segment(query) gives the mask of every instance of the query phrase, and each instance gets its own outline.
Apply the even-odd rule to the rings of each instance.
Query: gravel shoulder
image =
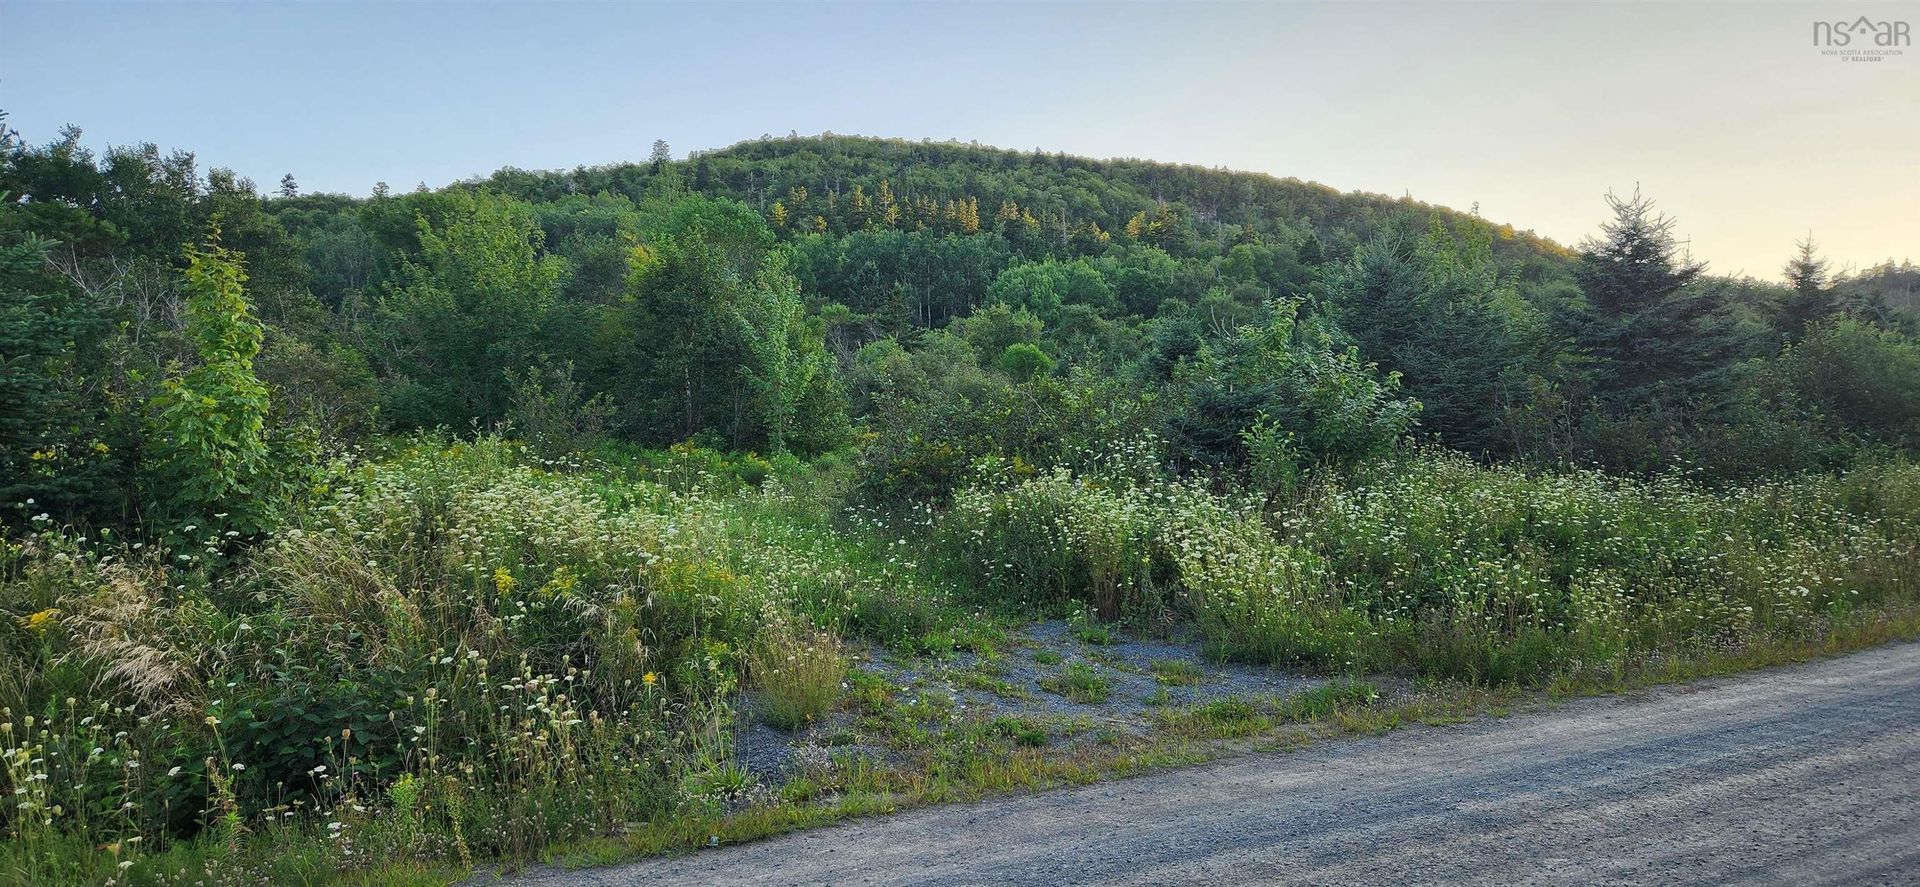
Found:
[[[1102,784],[859,820],[744,845],[599,869],[528,872],[518,884],[704,884],[1421,883],[1685,883],[1920,884],[1920,644],[1906,642],[1840,658],[1617,697],[1579,700],[1512,716],[1327,743],[1300,752],[1256,755]]]

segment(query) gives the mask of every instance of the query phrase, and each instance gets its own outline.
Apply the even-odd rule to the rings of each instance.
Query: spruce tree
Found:
[[[1797,253],[1782,269],[1792,292],[1781,307],[1781,328],[1795,341],[1801,340],[1809,326],[1838,312],[1838,306],[1833,292],[1829,285],[1828,262],[1819,257],[1817,245],[1810,234],[1807,238],[1796,243]]]
[[[45,272],[44,255],[55,243],[31,234],[14,242],[0,244],[0,503],[26,508],[26,512],[0,511],[0,524],[47,512],[65,521],[103,508],[115,498],[109,474],[109,453],[99,434],[101,416],[79,393],[83,373],[81,340],[97,333],[101,324],[74,299],[71,289]]]
[[[1587,302],[1572,310],[1571,334],[1593,362],[1595,390],[1603,399],[1619,403],[1644,403],[1663,395],[1684,395],[1698,375],[1718,362],[1724,348],[1716,329],[1722,307],[1713,292],[1688,288],[1706,269],[1682,257],[1672,231],[1676,221],[1656,211],[1653,203],[1637,190],[1628,198],[1606,195],[1614,218],[1603,225],[1603,236],[1584,243],[1574,274]]]

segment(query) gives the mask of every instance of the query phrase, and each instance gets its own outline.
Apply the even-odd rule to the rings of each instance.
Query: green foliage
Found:
[[[1016,265],[999,274],[985,293],[990,302],[1029,312],[1045,323],[1057,323],[1063,308],[1070,305],[1084,305],[1099,309],[1108,308],[1114,301],[1113,292],[1103,275],[1085,261],[1062,263],[1049,261]]]
[[[826,712],[839,697],[847,672],[844,658],[833,636],[779,630],[770,632],[752,663],[753,677],[760,689],[756,714],[764,722],[778,729],[791,730],[804,726]]]
[[[1396,237],[1380,238],[1356,250],[1351,261],[1326,269],[1320,278],[1325,297],[1337,313],[1343,330],[1350,331],[1365,355],[1399,372],[1408,395],[1422,403],[1421,430],[1454,447],[1472,453],[1511,453],[1513,445],[1502,407],[1520,397],[1515,381],[1529,373],[1552,374],[1541,337],[1539,312],[1519,299],[1513,279],[1502,279],[1493,261],[1488,226],[1475,221],[1462,223],[1458,235],[1447,230],[1436,216],[1425,238],[1418,241]]]
[[[955,563],[954,568],[981,594],[1012,598],[1028,605],[1046,605],[1075,600],[1092,604],[1102,619],[1118,619],[1126,600],[1149,592],[1144,555],[1149,531],[1146,518],[1126,495],[1092,485],[1061,470],[1000,488],[969,488],[956,495],[942,522],[942,535]]]
[[[1182,686],[1199,684],[1204,678],[1204,672],[1192,662],[1182,659],[1162,659],[1151,662],[1150,669],[1159,683],[1172,686]]]
[[[1911,449],[1920,444],[1920,342],[1854,319],[1840,319],[1808,327],[1804,339],[1764,366],[1758,385],[1783,408],[1824,427],[1831,436],[1856,436],[1863,441]]]
[[[808,320],[783,253],[766,251],[771,235],[758,216],[735,204],[691,198],[678,204],[658,248],[637,252],[630,284],[634,294],[624,322],[630,356],[624,375],[631,381],[625,405],[630,424],[645,440],[668,441],[707,432],[720,435],[731,447],[819,453],[841,445],[850,437],[842,390],[823,347],[820,327]]]
[[[526,205],[480,192],[450,192],[437,220],[420,213],[412,219],[419,252],[403,257],[397,274],[379,302],[384,352],[392,355],[383,415],[401,427],[467,427],[471,422],[492,423],[505,417],[510,403],[509,376],[535,364],[566,267],[559,258],[539,255],[540,234]]]
[[[143,499],[148,505],[147,522],[156,529],[189,540],[196,527],[209,537],[222,530],[246,537],[264,532],[273,524],[275,481],[264,433],[270,395],[252,367],[262,343],[263,328],[253,316],[243,288],[247,278],[239,255],[221,246],[215,236],[208,245],[188,253],[186,329],[198,357],[195,365],[165,382],[148,407],[148,455],[142,466]]]
[[[514,433],[527,441],[546,458],[554,459],[589,449],[600,440],[614,413],[614,403],[606,393],[584,396],[570,362],[556,366],[530,367],[518,374],[509,371],[511,409],[508,415],[508,424]]]
[[[0,500],[32,513],[0,513],[0,524],[16,523],[35,514],[48,513],[67,519],[101,513],[118,498],[101,415],[85,401],[87,363],[83,362],[81,342],[98,334],[68,288],[43,271],[44,255],[55,245],[30,233],[15,242],[0,242]],[[12,206],[0,209],[11,216]]]
[[[1035,345],[1022,342],[1017,342],[1006,347],[995,360],[995,366],[1017,382],[1031,381],[1034,377],[1051,372],[1055,362]]]
[[[1705,269],[1682,258],[1673,231],[1675,221],[1657,213],[1652,202],[1637,191],[1629,199],[1607,195],[1614,218],[1603,225],[1604,237],[1586,243],[1575,273],[1586,299],[1569,320],[1574,337],[1594,361],[1593,376],[1599,393],[1615,406],[1681,399],[1700,394],[1708,373],[1724,363],[1733,346],[1724,324],[1726,310],[1714,288],[1693,285]]]
[[[1040,679],[1038,683],[1041,688],[1081,704],[1096,704],[1106,701],[1110,691],[1109,683],[1086,663],[1069,663],[1060,674]]]
[[[42,882],[118,879],[102,846],[127,857],[129,879],[313,881],[371,858],[413,861],[423,878],[489,858],[532,859],[557,842],[650,829],[691,834],[749,803],[755,777],[730,756],[735,702],[750,697],[766,722],[796,729],[841,703],[893,735],[966,747],[925,762],[936,779],[1004,779],[1049,742],[1038,724],[969,719],[937,693],[904,701],[878,673],[848,669],[848,641],[903,655],[988,654],[1001,639],[985,611],[1067,614],[1083,643],[1111,642],[1117,627],[1197,633],[1205,654],[1344,675],[1387,669],[1493,685],[1609,679],[1647,662],[1812,642],[1916,607],[1920,421],[1920,305],[1910,264],[1831,277],[1807,240],[1779,285],[1711,277],[1681,257],[1672,223],[1636,195],[1579,255],[1509,227],[1413,202],[1201,168],[842,137],[763,139],[677,163],[662,144],[648,163],[495,176],[405,195],[258,194],[246,180],[146,144],[93,155],[74,132],[29,149],[0,127],[0,495],[0,726],[0,794],[11,798],[0,875]],[[1348,679],[1282,701],[1229,700],[1163,714],[1177,735],[1243,737],[1291,720],[1356,718],[1378,691]],[[807,771],[781,797],[815,799],[899,797],[873,770]],[[1046,679],[1053,692],[1095,702],[1110,690],[1100,672],[1079,662]],[[1163,683],[1199,680],[1197,667],[1155,665]],[[437,428],[429,437],[379,438],[378,429]],[[193,246],[217,216],[224,244]],[[981,671],[973,688],[1017,692]]]
[[[1381,373],[1353,347],[1338,347],[1333,325],[1318,317],[1300,318],[1298,301],[1283,301],[1272,304],[1265,324],[1241,327],[1217,354],[1205,352],[1182,372],[1184,401],[1168,425],[1176,454],[1195,465],[1243,471],[1249,467],[1248,433],[1262,449],[1260,471],[1271,479],[1289,472],[1271,461],[1286,451],[1297,453],[1300,463],[1294,470],[1323,466],[1344,470],[1390,450],[1409,433],[1420,410],[1418,402],[1399,397],[1400,379],[1397,372]]]

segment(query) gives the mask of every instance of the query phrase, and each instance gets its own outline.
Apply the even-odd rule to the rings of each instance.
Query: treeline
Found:
[[[543,173],[507,169],[481,181],[360,198],[302,193],[291,174],[269,195],[231,173],[149,145],[92,153],[72,128],[38,146],[9,135],[0,157],[0,496],[14,522],[42,513],[81,524],[258,533],[271,519],[234,503],[297,498],[318,452],[375,434],[421,428],[508,429],[553,457],[613,441],[655,448],[677,442],[778,456],[851,455],[865,496],[885,502],[944,497],[984,463],[1073,468],[1112,441],[1159,437],[1180,473],[1253,483],[1278,496],[1318,469],[1355,463],[1413,436],[1487,458],[1653,472],[1682,467],[1721,477],[1833,467],[1868,449],[1912,447],[1920,433],[1920,269],[1891,263],[1836,280],[1810,240],[1786,263],[1784,284],[1713,276],[1678,252],[1672,224],[1639,194],[1613,199],[1601,234],[1575,251],[1466,213],[1271,177],[1151,163],[844,137],[764,139],[675,161],[662,143],[647,163]]]

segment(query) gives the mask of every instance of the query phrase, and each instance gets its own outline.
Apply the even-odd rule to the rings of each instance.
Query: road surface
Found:
[[[1410,729],[1372,738],[1330,742],[1299,752],[1248,756],[1109,783],[865,819],[754,843],[600,869],[525,873],[525,884],[1206,884],[1273,883],[1360,884],[1479,883],[1506,884],[1920,884],[1920,644],[1906,643],[1831,660],[1651,691],[1631,698],[1598,698],[1450,727]]]

